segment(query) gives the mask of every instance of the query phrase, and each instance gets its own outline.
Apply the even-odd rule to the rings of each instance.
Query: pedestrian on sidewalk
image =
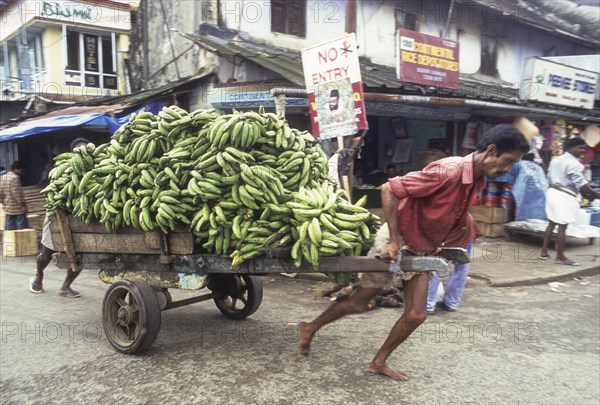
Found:
[[[485,134],[476,151],[464,157],[449,157],[430,164],[424,170],[393,178],[382,186],[383,206],[391,243],[380,249],[380,253],[389,254],[391,262],[396,262],[398,249],[407,248],[418,254],[437,254],[440,246],[462,247],[473,238],[473,229],[469,227],[469,211],[485,183],[484,177],[495,178],[507,172],[529,149],[529,144],[521,133],[512,125],[505,124],[494,127]],[[402,275],[405,307],[404,313],[392,328],[389,335],[368,366],[370,372],[384,375],[396,380],[406,381],[409,376],[396,370],[387,364],[388,357],[427,317],[426,306],[428,290],[429,272],[407,272]],[[394,272],[382,273],[362,273],[360,285],[349,298],[335,303],[310,323],[300,323],[297,344],[298,351],[305,356],[309,354],[311,342],[316,332],[323,326],[344,316],[367,311],[371,300],[383,289],[394,285]],[[386,232],[378,232],[375,246],[379,246]]]
[[[30,288],[30,292],[37,294],[44,293],[43,283],[44,271],[52,259],[52,255],[56,252],[51,237],[50,226],[53,216],[46,213],[45,219],[42,232],[41,245],[41,250],[36,259],[36,271],[35,278],[31,281]],[[72,268],[67,269],[67,275],[59,291],[59,295],[68,298],[77,298],[81,296],[79,292],[75,291],[71,287],[72,282],[77,278],[82,269],[78,267],[77,271],[72,271]],[[85,147],[90,142],[84,138],[78,138],[71,142],[71,150],[75,151],[77,148]]]
[[[438,289],[442,281],[437,272],[434,272],[429,282],[428,288],[427,307],[427,315],[433,315],[437,307],[449,312],[456,312],[461,301],[466,284],[470,267],[470,262],[461,264],[456,259],[452,263],[454,268],[447,280],[445,285],[443,298],[441,302],[437,304]],[[473,218],[469,214],[470,218],[468,227],[473,229],[473,235],[472,239],[468,241],[464,247],[467,251],[469,257],[472,257],[473,248],[476,235],[476,224]]]
[[[6,215],[5,222],[5,230],[19,230],[27,228],[27,205],[25,200],[21,178],[23,173],[24,165],[21,161],[14,161],[11,166],[11,171],[0,177],[0,202],[3,204]]]
[[[580,207],[577,195],[580,192],[591,199],[600,198],[600,193],[592,190],[584,176],[584,166],[579,160],[585,152],[585,141],[581,138],[576,137],[566,141],[564,145],[564,153],[550,162],[547,176],[549,187],[546,199],[546,212],[549,222],[545,231],[543,245],[540,255],[540,259],[547,260],[552,256],[548,253],[548,247],[553,234],[554,228],[558,225],[556,240],[556,252],[555,263],[564,265],[577,266],[581,264],[566,257],[565,250],[566,230],[569,223],[575,223]]]

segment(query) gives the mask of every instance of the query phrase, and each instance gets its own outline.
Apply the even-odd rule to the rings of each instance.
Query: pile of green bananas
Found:
[[[327,157],[309,132],[290,128],[286,120],[272,113],[248,111],[222,115],[213,110],[198,110],[190,113],[176,106],[165,107],[156,115],[145,111],[135,115],[115,133],[109,143],[96,147],[92,145],[55,157],[56,165],[49,175],[51,184],[45,190],[48,211],[67,210],[87,224],[99,220],[110,232],[127,225],[146,231],[157,229],[167,233],[184,224],[193,234],[196,240],[207,252],[232,256],[232,267],[276,247],[292,246],[292,256],[297,267],[305,260],[317,270],[320,256],[343,255],[358,255],[371,244],[381,222],[362,207],[365,199],[352,206],[347,196],[328,175]]]

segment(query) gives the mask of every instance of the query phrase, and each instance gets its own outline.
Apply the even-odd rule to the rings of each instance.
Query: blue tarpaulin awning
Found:
[[[29,136],[61,130],[80,126],[97,119],[101,118],[105,114],[99,113],[66,115],[34,120],[29,120],[20,124],[17,126],[0,130],[0,142],[2,142],[24,138]]]
[[[139,112],[141,108],[135,110],[124,114],[120,117],[116,117],[106,112],[91,112],[75,114],[64,114],[60,115],[61,112],[67,113],[73,111],[77,111],[72,108],[68,108],[63,110],[53,112],[47,115],[53,115],[46,118],[37,118],[26,120],[13,127],[7,127],[0,130],[0,142],[12,141],[32,136],[73,128],[85,126],[104,126],[111,135],[122,125],[129,120],[133,112]],[[153,102],[144,106],[145,111],[151,112],[155,114],[165,105],[161,102]],[[111,107],[104,107],[105,111]]]

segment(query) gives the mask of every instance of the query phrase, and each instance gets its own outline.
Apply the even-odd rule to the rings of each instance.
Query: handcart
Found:
[[[263,294],[262,282],[258,276],[273,273],[310,273],[315,271],[309,264],[296,269],[290,255],[290,249],[284,248],[270,250],[263,256],[250,260],[231,269],[231,257],[199,252],[192,234],[185,228],[177,228],[168,235],[159,231],[145,232],[128,226],[109,233],[101,223],[86,225],[76,218],[59,211],[51,222],[52,241],[58,251],[57,264],[59,268],[70,268],[73,272],[82,269],[99,269],[99,278],[110,285],[104,296],[102,307],[103,326],[107,339],[118,352],[129,354],[142,352],[150,348],[159,333],[161,322],[161,312],[199,302],[212,300],[223,315],[234,320],[241,320],[253,314],[261,305]],[[319,272],[389,272],[389,264],[369,257],[334,256],[321,258]],[[438,271],[442,276],[448,273],[448,260],[457,258],[468,261],[465,249],[447,249],[445,256],[412,256],[404,254],[401,261],[402,271]],[[169,288],[189,290],[201,290],[207,288],[209,293],[173,302]]]

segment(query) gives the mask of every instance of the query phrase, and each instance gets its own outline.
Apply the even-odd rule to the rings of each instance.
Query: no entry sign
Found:
[[[324,139],[355,134],[360,130],[368,129],[362,89],[359,60],[355,34],[348,34],[340,38],[302,50],[302,59],[305,81],[307,89],[313,131],[313,135]]]

